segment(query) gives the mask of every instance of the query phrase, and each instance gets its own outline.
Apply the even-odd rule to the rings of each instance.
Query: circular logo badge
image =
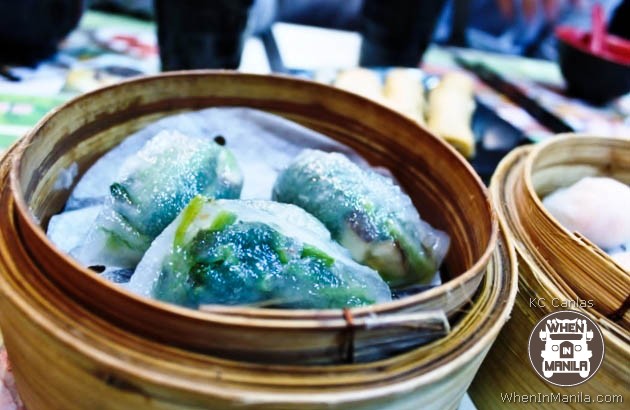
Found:
[[[602,334],[597,324],[584,314],[574,311],[558,311],[546,316],[534,327],[529,340],[529,356],[531,364],[540,377],[552,384],[565,387],[578,385],[587,381],[597,372],[603,360],[604,354],[604,343]]]

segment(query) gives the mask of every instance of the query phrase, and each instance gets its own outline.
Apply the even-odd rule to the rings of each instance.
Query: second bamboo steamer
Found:
[[[511,317],[483,364],[471,388],[471,396],[476,403],[497,407],[505,404],[500,395],[512,393],[537,396],[541,394],[588,395],[593,401],[599,395],[623,395],[630,384],[628,365],[630,361],[630,335],[628,325],[628,301],[630,289],[630,273],[624,270],[598,248],[580,235],[566,230],[544,208],[540,198],[557,188],[568,186],[587,176],[610,176],[626,184],[630,183],[630,139],[565,135],[534,147],[524,147],[513,152],[502,161],[491,183],[491,193],[503,226],[515,244],[518,259],[519,291]],[[605,354],[600,368],[592,378],[577,387],[558,387],[537,376],[529,360],[528,340],[535,325],[545,316],[555,311],[568,309],[575,310],[588,316],[599,325],[604,338]],[[591,404],[574,400],[568,408],[581,409],[593,408]],[[566,409],[568,404],[560,402],[545,403],[545,408]],[[606,408],[625,408],[623,402],[606,403]],[[512,403],[515,408],[529,405]],[[530,301],[545,300],[539,304]]]

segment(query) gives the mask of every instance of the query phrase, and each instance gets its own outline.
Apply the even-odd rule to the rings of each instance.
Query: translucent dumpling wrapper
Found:
[[[263,111],[242,107],[213,107],[197,111],[190,111],[166,116],[131,134],[96,161],[79,179],[75,181],[78,166],[75,162],[64,171],[64,181],[70,185],[76,183],[63,211],[69,211],[90,206],[103,204],[109,191],[109,186],[116,181],[118,171],[126,160],[137,153],[147,142],[164,131],[177,132],[212,142],[219,140],[233,153],[245,178],[244,179],[240,199],[270,199],[272,187],[279,173],[305,148],[313,148],[329,151],[343,152],[355,161],[363,161],[353,150],[328,137],[282,117]]]
[[[361,168],[342,154],[311,150],[304,150],[287,169],[280,174],[274,186],[272,198],[278,201],[297,205],[316,217],[328,228],[335,239],[350,251],[355,260],[376,269],[391,286],[398,286],[429,283],[437,271],[449,247],[449,238],[447,234],[432,227],[421,218],[409,197],[389,178],[372,171]]]
[[[115,182],[110,185],[110,192],[100,212],[82,244],[72,250],[71,255],[87,266],[99,265],[132,268],[136,266],[151,243],[177,216],[193,197],[200,194],[215,198],[239,198],[244,179],[235,159],[229,150],[211,141],[187,136],[178,132],[162,131],[149,141],[135,154],[131,156],[123,163]]]
[[[347,251],[332,240],[328,231],[319,221],[298,207],[264,200],[211,200],[200,196],[193,199],[180,215],[153,243],[137,267],[126,288],[137,294],[193,308],[208,304],[245,305],[290,308],[342,308],[366,305],[391,300],[391,293],[387,285],[374,270],[353,261]]]
[[[568,187],[559,189],[550,194],[543,199],[543,204],[549,213],[568,230],[572,232],[578,232],[597,245],[605,250],[614,252],[614,248],[630,242],[630,186],[611,178],[603,177],[586,177]]]

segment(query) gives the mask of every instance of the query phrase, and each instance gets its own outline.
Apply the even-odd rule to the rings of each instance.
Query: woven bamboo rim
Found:
[[[227,360],[170,346],[112,325],[61,289],[37,266],[24,243],[16,239],[17,208],[7,184],[7,160],[0,172],[4,201],[0,218],[0,282],[0,320],[20,394],[29,410],[55,409],[74,410],[89,408],[114,409],[234,409],[246,407],[253,409],[455,409],[489,348],[508,317],[516,295],[517,281],[514,249],[507,238],[502,234],[485,271],[483,281],[472,305],[446,338],[389,359],[364,364],[325,366],[264,365]]]
[[[575,136],[563,136],[535,148],[525,147],[513,151],[500,164],[491,182],[491,194],[497,208],[502,228],[514,242],[518,259],[519,281],[519,291],[511,318],[490,351],[471,387],[470,394],[475,402],[492,408],[506,405],[501,400],[501,393],[537,394],[577,394],[576,389],[558,387],[546,382],[535,373],[529,361],[527,341],[534,327],[545,315],[565,308],[552,306],[552,300],[577,302],[581,297],[592,298],[588,295],[579,295],[580,290],[570,278],[571,271],[558,271],[574,264],[561,265],[554,259],[547,259],[546,263],[541,263],[540,247],[533,247],[528,234],[537,231],[526,229],[526,224],[544,223],[537,216],[550,217],[547,213],[535,208],[542,205],[537,198],[530,207],[516,202],[524,198],[527,192],[535,194],[531,170],[536,170],[547,149],[554,149],[546,152],[564,152],[567,158],[573,152],[571,146],[591,147],[592,158],[608,158],[612,163],[607,167],[584,167],[588,176],[594,169],[609,174],[628,182],[630,140]],[[594,398],[599,394],[625,394],[630,381],[628,366],[630,362],[630,334],[627,329],[627,311],[623,317],[609,317],[595,303],[594,308],[570,307],[587,315],[600,326],[605,341],[605,356],[599,371],[587,382],[578,387],[579,392]],[[591,267],[605,264],[603,270],[599,272],[602,285],[591,288],[595,291],[609,288],[611,283],[606,280],[608,272],[615,271],[620,267],[592,246],[564,229],[560,234],[565,236],[561,246],[574,246],[566,252],[555,246],[551,249],[559,255],[575,256],[577,252],[587,252],[574,259],[573,263],[581,264],[581,273],[588,275]],[[534,307],[529,303],[531,298],[545,298],[546,307]],[[567,403],[545,403],[545,409],[567,409]],[[571,408],[580,409],[594,408],[592,404],[571,403]],[[623,403],[614,404],[606,403],[607,408],[625,408]],[[563,229],[554,221],[547,223],[550,229]],[[579,156],[572,156],[578,163],[582,163]],[[551,232],[545,232],[545,238],[549,238]],[[524,183],[525,177],[530,183]]]
[[[394,315],[443,310],[452,319],[472,300],[497,242],[498,225],[485,187],[463,158],[449,146],[410,120],[364,98],[321,84],[289,78],[220,72],[199,71],[165,74],[133,80],[80,96],[47,115],[14,149],[10,174],[11,197],[15,204],[15,225],[33,260],[46,276],[96,314],[138,334],[174,345],[224,356],[270,362],[321,363],[371,357],[383,353],[385,346],[407,348],[420,336],[430,334],[434,321],[415,318],[414,326]],[[40,225],[61,208],[72,188],[56,190],[52,187],[63,169],[76,162],[81,173],[103,153],[119,142],[123,137],[162,116],[179,111],[216,106],[247,106],[271,111],[322,132],[354,148],[373,163],[389,167],[406,188],[427,220],[453,236],[452,249],[446,263],[453,275],[444,284],[420,294],[384,304],[351,310],[354,322],[349,343],[347,314],[339,310],[315,311],[286,311],[236,308],[211,312],[190,310],[132,295],[82,267],[52,246]],[[387,324],[377,327],[365,325],[365,319],[375,316]]]
[[[550,275],[557,275],[562,286],[568,286],[566,292],[572,292],[582,300],[593,299],[596,311],[612,320],[620,323],[626,330],[630,330],[630,316],[628,312],[630,297],[630,272],[624,270],[599,248],[578,234],[571,233],[562,226],[545,210],[539,197],[557,188],[557,177],[573,182],[587,175],[611,175],[625,183],[630,185],[630,139],[604,139],[597,137],[567,135],[536,146],[527,158],[523,168],[525,189],[516,188],[516,195],[523,194],[523,198],[516,196],[516,204],[521,207],[520,214],[540,212],[540,216],[523,218],[522,223],[531,238],[539,238],[548,242],[559,241],[553,246],[540,246],[536,248],[540,255],[537,261]],[[529,198],[534,205],[528,203]]]

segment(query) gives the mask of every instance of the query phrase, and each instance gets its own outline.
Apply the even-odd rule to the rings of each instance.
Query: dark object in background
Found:
[[[531,142],[523,133],[523,132],[497,115],[494,110],[479,101],[476,101],[476,107],[473,114],[471,127],[476,140],[475,156],[470,161],[472,166],[486,184],[489,184],[492,176],[501,160],[510,152],[517,147]]]
[[[398,66],[417,67],[432,38],[435,26],[446,2],[445,0],[365,0],[362,12],[363,18],[361,33],[363,37],[361,48],[360,61],[360,66]]]
[[[148,20],[152,20],[154,16],[153,9],[153,0],[90,0],[90,9],[102,11],[110,13],[126,14],[139,19]]]
[[[229,68],[234,69],[238,67],[244,42],[244,34],[248,19],[249,10],[254,0],[155,0],[154,4],[158,30],[158,38],[162,67],[163,71],[187,69],[214,68]]]
[[[589,47],[590,41],[590,34],[581,32],[568,27],[559,27],[556,31],[558,42],[559,64],[568,87],[568,93],[584,99],[595,104],[603,104],[615,98],[630,92],[630,42],[615,36],[606,35],[604,40],[606,53],[596,55],[592,53]],[[616,52],[610,53],[612,43],[612,47],[620,46],[618,56]],[[626,54],[622,51],[627,46]],[[629,44],[624,48],[623,43]]]
[[[560,133],[575,132],[575,130],[562,119],[531,98],[514,84],[504,78],[488,66],[480,62],[471,62],[456,54],[454,54],[454,61],[463,68],[473,73],[486,84],[502,95],[506,97],[528,113],[539,123],[554,133]]]
[[[364,0],[277,0],[277,6],[276,21],[289,22],[289,23],[352,31],[359,31],[361,23],[361,10]]]
[[[630,0],[623,0],[617,7],[614,11],[609,26],[608,32],[618,36],[630,40]]]
[[[0,14],[2,18],[0,24],[0,64],[33,65],[55,53],[59,42],[78,25],[84,6],[83,0],[0,0]]]

